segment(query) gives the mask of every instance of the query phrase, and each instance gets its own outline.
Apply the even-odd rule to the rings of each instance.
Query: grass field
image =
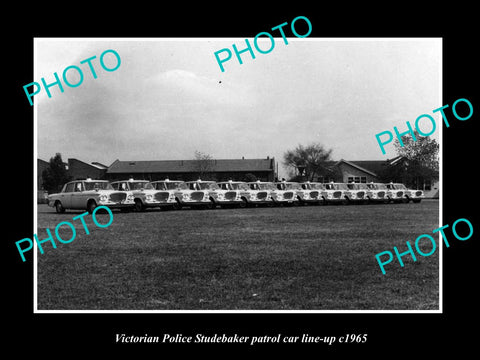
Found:
[[[386,275],[382,274],[375,257],[377,253],[397,247],[405,252],[407,239],[413,244],[417,236],[437,229],[439,221],[439,200],[425,200],[418,204],[311,206],[271,208],[164,211],[152,210],[141,213],[114,213],[113,223],[107,228],[96,228],[90,216],[85,219],[91,234],[86,235],[79,220],[73,221],[77,232],[77,238],[70,244],[58,244],[55,250],[46,242],[44,255],[38,254],[38,310],[65,310],[218,310],[433,310],[439,307],[439,271],[438,250],[430,257],[417,256],[417,262],[404,256],[405,268],[396,260],[385,267]],[[60,221],[70,221],[81,212],[58,214],[45,205],[38,205],[38,239],[46,238],[45,227],[53,231]],[[98,215],[99,222],[108,222],[108,214]],[[68,228],[61,234],[66,240],[72,236]]]

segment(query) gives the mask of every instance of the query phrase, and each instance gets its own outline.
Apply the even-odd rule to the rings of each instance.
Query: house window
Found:
[[[367,181],[366,177],[348,177],[348,183],[366,183]]]

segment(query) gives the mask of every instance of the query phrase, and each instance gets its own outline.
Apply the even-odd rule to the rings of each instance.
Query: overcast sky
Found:
[[[48,84],[54,81],[53,73],[57,72],[60,78],[66,66],[78,65],[84,72],[83,84],[73,89],[64,84],[64,94],[56,87],[51,88],[52,98],[47,97],[44,90],[36,97],[38,158],[48,161],[58,151],[63,159],[74,158],[87,162],[97,161],[109,166],[114,160],[168,160],[193,159],[195,150],[209,154],[218,159],[275,157],[280,162],[284,152],[299,145],[318,142],[333,150],[333,160],[374,160],[395,157],[393,146],[386,146],[387,154],[383,156],[374,135],[385,130],[393,131],[393,126],[406,130],[405,121],[413,123],[417,117],[441,106],[441,62],[442,56],[441,39],[292,39],[285,45],[282,38],[275,38],[275,48],[268,54],[255,53],[255,60],[247,53],[242,54],[243,64],[239,64],[234,55],[230,61],[224,63],[225,72],[221,72],[214,55],[215,51],[235,45],[240,49],[244,48],[245,39],[158,39],[145,41],[141,39],[36,39],[36,68],[34,81],[39,82],[43,76]],[[116,71],[106,72],[99,64],[100,53],[108,49],[114,49],[121,56],[121,65]],[[87,65],[79,62],[96,55],[97,59],[92,61],[98,77],[94,80]],[[113,55],[104,57],[109,66],[115,66]],[[69,81],[76,82],[74,71],[69,71]],[[259,47],[269,49],[269,39]],[[438,126],[433,138],[439,138]],[[280,176],[285,175],[280,164]]]

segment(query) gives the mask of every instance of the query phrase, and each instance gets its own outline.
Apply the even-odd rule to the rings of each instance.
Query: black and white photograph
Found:
[[[435,357],[451,349],[459,356],[470,355],[475,343],[474,319],[478,248],[476,173],[478,100],[475,9],[462,3],[427,8],[405,3],[380,7],[372,3],[302,5],[300,10],[287,3],[261,11],[259,4],[202,4],[202,10],[184,4],[176,11],[147,4],[99,4],[66,8],[44,3],[8,13],[13,21],[4,23],[5,101],[4,142],[4,251],[5,351],[32,348],[37,356],[128,356],[203,355],[261,354],[302,357],[383,356],[400,352]]]
[[[442,42],[439,38],[349,39],[290,38],[286,44],[282,37],[263,37],[250,43],[243,39],[36,39],[36,80],[45,75],[45,85],[35,98],[37,134],[37,237],[45,239],[49,228],[59,243],[54,249],[49,242],[42,243],[43,254],[37,253],[37,310],[286,311],[384,310],[439,311],[441,266],[436,245],[426,239],[415,244],[415,238],[439,228],[439,196],[441,188],[439,158],[441,143],[435,123],[417,117],[441,106]],[[375,134],[388,130],[395,135],[394,126],[402,133],[389,144],[383,136],[377,141]],[[408,251],[407,239],[419,249],[398,257],[393,250]],[[232,52],[234,57],[220,65],[213,53],[220,51],[220,60]],[[425,134],[432,131],[432,136],[422,136],[415,127],[410,133],[406,120]],[[111,208],[110,214],[95,211],[101,205]],[[104,228],[94,225],[110,220],[112,224]],[[58,85],[50,74],[56,72],[60,78]],[[267,55],[257,51],[273,48]],[[87,211],[90,215],[71,220]]]

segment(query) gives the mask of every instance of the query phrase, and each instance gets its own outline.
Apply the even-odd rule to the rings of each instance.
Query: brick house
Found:
[[[276,173],[275,162],[274,158],[267,157],[263,159],[223,159],[201,160],[165,160],[143,161],[123,161],[117,160],[110,165],[106,171],[105,176],[107,180],[118,180],[130,178],[151,180],[149,181],[162,180],[166,178],[186,181],[195,180],[201,177],[206,180],[225,181],[230,179],[239,180],[245,180],[253,175],[257,179],[265,181],[274,181]]]

